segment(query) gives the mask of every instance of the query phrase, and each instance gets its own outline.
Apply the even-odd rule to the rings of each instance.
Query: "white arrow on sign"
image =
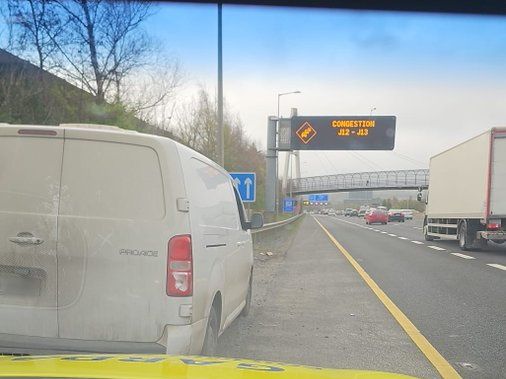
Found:
[[[241,180],[240,179],[236,177],[235,179],[234,177],[234,186],[238,189],[241,184]]]
[[[250,199],[250,189],[253,182],[249,177],[247,177],[244,182],[246,187],[246,198],[249,199]]]

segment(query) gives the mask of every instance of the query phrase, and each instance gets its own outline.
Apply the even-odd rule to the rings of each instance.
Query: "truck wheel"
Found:
[[[435,238],[429,235],[428,234],[428,226],[426,222],[427,221],[424,221],[423,230],[424,237],[425,241],[433,241],[434,239]]]
[[[477,249],[479,250],[483,250],[487,248],[487,243],[489,242],[485,239],[482,238],[475,240],[475,244]]]
[[[209,318],[202,350],[202,355],[209,356],[213,356],[216,352],[218,342],[219,324],[217,312],[214,306],[210,310]]]
[[[248,290],[245,301],[246,301],[245,305],[241,312],[241,316],[245,317],[249,315],[251,309],[252,295],[252,273],[251,273],[250,277]]]
[[[459,232],[459,246],[461,250],[466,251],[470,249],[474,242],[469,234],[467,222],[463,221],[460,225]]]

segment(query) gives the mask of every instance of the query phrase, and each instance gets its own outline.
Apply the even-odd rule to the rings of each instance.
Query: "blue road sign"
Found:
[[[231,172],[230,174],[243,202],[255,202],[256,198],[256,172]]]
[[[326,194],[318,194],[320,195],[316,195],[316,201],[319,202],[328,202],[328,200],[329,196]]]
[[[292,213],[294,210],[295,199],[289,198],[284,198],[283,203],[283,212],[286,213]]]
[[[312,202],[328,202],[328,194],[316,194],[312,195],[309,195],[309,201]]]

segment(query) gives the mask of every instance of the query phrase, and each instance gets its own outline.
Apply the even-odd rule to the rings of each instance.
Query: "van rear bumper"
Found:
[[[15,335],[9,334],[0,334],[0,353],[5,354],[53,354],[76,353],[113,353],[162,354],[166,351],[165,347],[157,343],[104,341],[66,339]]]
[[[163,336],[158,342],[160,344],[166,346],[165,351],[168,354],[200,354],[203,345],[207,323],[207,318],[206,318],[189,325],[166,325]]]
[[[205,331],[207,324],[206,318],[189,325],[167,325],[164,330],[164,334],[160,340],[156,342],[128,342],[84,340],[80,340],[17,335],[0,333],[0,354],[24,354],[37,355],[41,354],[106,353],[147,354],[200,354],[205,336]]]

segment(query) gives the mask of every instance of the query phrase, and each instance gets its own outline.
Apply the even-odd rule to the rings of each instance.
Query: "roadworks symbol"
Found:
[[[316,130],[312,127],[310,123],[306,121],[302,125],[297,131],[296,133],[300,140],[305,144],[309,143],[316,135],[317,134]]]

